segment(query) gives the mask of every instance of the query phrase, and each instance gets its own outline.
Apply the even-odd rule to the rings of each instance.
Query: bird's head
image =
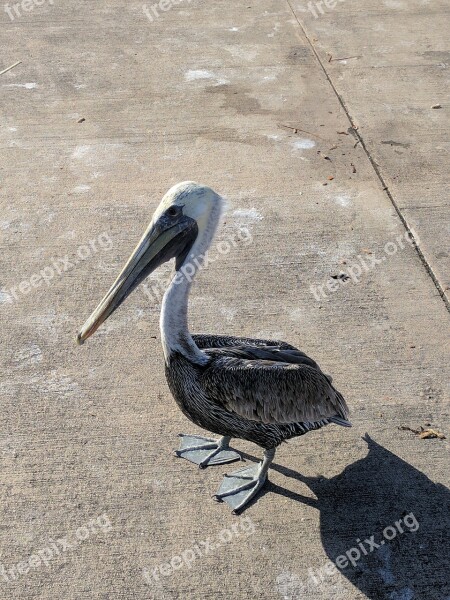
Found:
[[[223,199],[211,189],[193,182],[184,182],[176,185],[168,191],[157,208],[149,225],[121,272],[103,299],[81,328],[76,339],[80,345],[96,331],[101,324],[107,319],[145,278],[162,264],[175,257],[176,270],[180,269],[189,254],[199,255],[205,252],[210,243],[218,224],[223,206]]]

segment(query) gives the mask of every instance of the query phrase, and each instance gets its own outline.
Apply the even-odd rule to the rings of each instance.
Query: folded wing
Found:
[[[333,386],[330,378],[322,372],[317,364],[304,353],[288,345],[269,346],[264,344],[256,345],[252,339],[250,343],[240,345],[206,349],[202,350],[211,357],[211,363],[204,369],[202,380],[204,387],[215,400],[228,410],[248,419],[268,423],[290,423],[313,422],[325,419],[335,420],[341,424],[347,424],[348,409],[343,397]]]

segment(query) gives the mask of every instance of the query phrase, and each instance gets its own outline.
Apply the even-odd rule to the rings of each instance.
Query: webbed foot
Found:
[[[267,472],[275,454],[275,449],[269,449],[264,452],[264,460],[260,463],[237,470],[229,475],[225,475],[217,493],[214,496],[216,500],[226,502],[232,509],[235,514],[239,513],[257,494],[264,485],[267,479]]]
[[[181,441],[180,448],[174,452],[178,456],[186,459],[202,468],[213,465],[218,465],[241,460],[241,456],[235,451],[230,449],[229,444],[230,438],[226,436],[219,440],[193,435],[179,434]]]
[[[238,513],[258,492],[262,488],[266,481],[267,475],[261,476],[261,464],[243,468],[229,475],[225,475],[218,491],[215,495],[215,499],[226,502],[232,509],[234,513]]]

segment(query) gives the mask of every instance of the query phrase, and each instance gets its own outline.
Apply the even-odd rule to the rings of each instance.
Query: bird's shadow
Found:
[[[417,469],[374,441],[367,434],[364,438],[368,445],[368,455],[346,467],[342,473],[330,479],[323,477],[306,477],[288,468],[273,463],[272,468],[285,476],[303,482],[313,492],[317,500],[295,493],[270,482],[263,493],[276,493],[317,508],[320,512],[320,533],[323,546],[329,560],[338,565],[334,570],[330,563],[309,569],[307,575],[307,587],[320,586],[335,598],[341,597],[336,587],[343,575],[371,600],[450,600],[450,490],[439,483],[435,483]],[[298,586],[305,592],[305,580]],[[244,454],[244,458],[254,458]]]

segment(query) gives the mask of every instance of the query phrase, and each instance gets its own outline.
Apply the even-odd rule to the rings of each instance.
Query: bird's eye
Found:
[[[178,215],[178,208],[174,206],[172,206],[168,208],[167,213],[169,216],[173,217]]]

